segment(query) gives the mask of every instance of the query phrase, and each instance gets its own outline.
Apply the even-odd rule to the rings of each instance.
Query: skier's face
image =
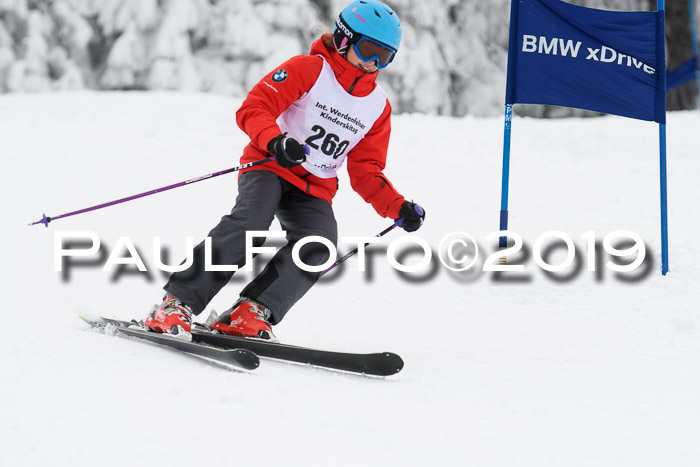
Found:
[[[354,66],[366,73],[374,73],[378,71],[377,64],[376,60],[372,60],[368,62],[365,62],[359,58],[353,48],[354,47],[349,47],[346,56],[347,60]]]

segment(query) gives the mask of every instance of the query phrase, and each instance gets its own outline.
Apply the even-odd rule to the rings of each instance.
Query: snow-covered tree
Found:
[[[193,91],[201,90],[201,77],[194,60],[192,45],[193,37],[197,37],[199,28],[206,14],[207,4],[202,0],[169,0],[163,4],[163,17],[155,37],[155,41],[152,48],[152,57],[150,61],[150,70],[147,83],[150,89],[169,89]]]
[[[100,41],[104,50],[104,64],[98,68],[99,82],[102,87],[108,89],[145,89],[149,68],[150,52],[160,19],[158,0],[102,0],[94,10],[95,20],[100,29]]]
[[[350,0],[0,0],[0,92],[32,92],[81,88],[100,89],[162,89],[213,92],[242,97],[265,74],[293,55],[307,53],[311,44],[321,33],[313,28],[319,25],[331,32],[336,16]],[[393,64],[380,73],[380,81],[387,90],[395,112],[420,112],[451,115],[500,115],[504,101],[510,0],[386,0],[399,14],[404,32],[402,46]],[[656,7],[655,0],[568,0],[573,3],[590,7],[620,10],[648,10]],[[517,112],[538,116],[572,115],[582,111],[542,106],[518,106]],[[686,34],[687,13],[667,15],[667,33]],[[669,48],[675,45],[674,37],[668,37]],[[674,51],[668,54],[675,61]]]

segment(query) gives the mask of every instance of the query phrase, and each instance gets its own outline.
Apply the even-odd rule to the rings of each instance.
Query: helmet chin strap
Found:
[[[340,14],[336,21],[336,26],[333,32],[332,40],[335,47],[338,52],[342,57],[346,58],[348,50],[352,45],[354,39],[357,34],[344,20]]]
[[[347,53],[351,45],[351,43],[346,36],[342,36],[342,39],[340,40],[340,44],[338,44],[338,38],[339,40],[338,34],[333,34],[333,43],[337,51],[343,58],[347,58]]]

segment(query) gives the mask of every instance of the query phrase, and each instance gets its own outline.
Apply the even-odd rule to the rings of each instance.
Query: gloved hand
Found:
[[[413,232],[419,229],[424,222],[425,212],[423,208],[416,203],[405,201],[402,206],[399,213],[399,219],[404,219],[398,224],[407,232]]]
[[[289,168],[297,166],[306,161],[306,155],[308,151],[296,140],[294,138],[288,137],[284,133],[279,135],[270,141],[267,148],[270,153],[275,156],[277,163],[284,168]]]

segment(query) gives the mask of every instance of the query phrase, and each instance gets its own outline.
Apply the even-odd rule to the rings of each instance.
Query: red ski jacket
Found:
[[[331,66],[338,82],[345,90],[352,89],[351,95],[363,97],[371,93],[376,87],[376,74],[365,74],[340,56],[335,49],[330,50],[324,45],[322,36],[312,44],[310,54],[293,57],[268,74],[252,89],[236,114],[236,119],[240,128],[250,137],[251,141],[244,150],[241,163],[251,162],[268,156],[267,144],[282,132],[276,122],[280,114],[312,88],[321,72],[323,64],[322,55]],[[398,218],[401,206],[405,200],[395,189],[383,173],[391,130],[390,118],[391,108],[387,99],[386,107],[367,134],[348,154],[346,162],[352,188],[383,217]],[[275,163],[267,163],[246,170],[268,170],[277,174],[295,186],[308,193],[331,203],[338,188],[338,178],[318,178],[300,166],[286,169]],[[279,68],[288,71],[288,78],[282,82],[274,82],[271,77]]]

